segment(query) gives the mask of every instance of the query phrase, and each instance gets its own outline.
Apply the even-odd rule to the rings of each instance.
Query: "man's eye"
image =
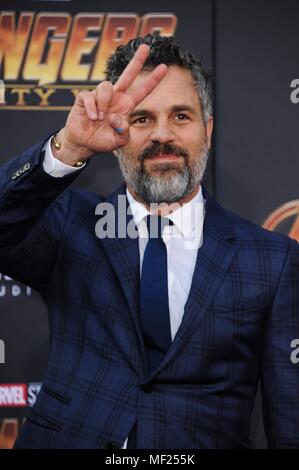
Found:
[[[179,120],[183,120],[188,119],[188,116],[182,113],[178,114],[177,113],[176,118]]]
[[[134,124],[144,124],[148,122],[148,117],[144,116],[142,117],[140,117],[134,120],[133,123]]]

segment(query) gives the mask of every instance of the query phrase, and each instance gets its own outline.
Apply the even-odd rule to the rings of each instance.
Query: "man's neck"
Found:
[[[153,213],[161,216],[165,216],[173,212],[184,204],[190,201],[195,197],[199,190],[201,184],[198,184],[193,191],[184,197],[177,201],[173,203],[167,204],[169,203],[149,204],[146,202],[129,186],[127,186],[128,190],[133,198],[145,206],[147,210]]]

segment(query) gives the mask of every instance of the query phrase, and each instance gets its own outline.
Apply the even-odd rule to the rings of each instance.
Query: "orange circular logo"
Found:
[[[281,223],[287,219],[291,218],[295,220],[292,223],[291,229],[289,231],[288,235],[299,242],[299,200],[293,200],[282,205],[273,212],[266,220],[263,225],[263,227],[272,231],[278,228]]]

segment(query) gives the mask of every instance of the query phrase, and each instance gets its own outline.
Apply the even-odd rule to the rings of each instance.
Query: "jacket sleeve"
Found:
[[[299,364],[294,359],[293,349],[291,343],[299,337],[299,245],[295,240],[290,240],[289,249],[279,281],[271,311],[266,325],[264,349],[262,368],[262,389],[264,422],[269,448],[280,449],[294,448],[299,449]]]
[[[78,176],[78,171],[59,178],[51,176],[45,172],[43,167],[44,151],[44,141],[26,150],[23,154],[8,161],[0,167],[0,272],[32,287],[38,291],[42,292],[47,284],[67,214],[71,198],[71,190],[66,190],[73,180]]]

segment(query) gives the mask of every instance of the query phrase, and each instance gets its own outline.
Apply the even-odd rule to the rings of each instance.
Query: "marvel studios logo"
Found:
[[[42,384],[40,383],[30,383],[26,384],[0,384],[0,408],[15,407],[33,407],[35,403]]]

